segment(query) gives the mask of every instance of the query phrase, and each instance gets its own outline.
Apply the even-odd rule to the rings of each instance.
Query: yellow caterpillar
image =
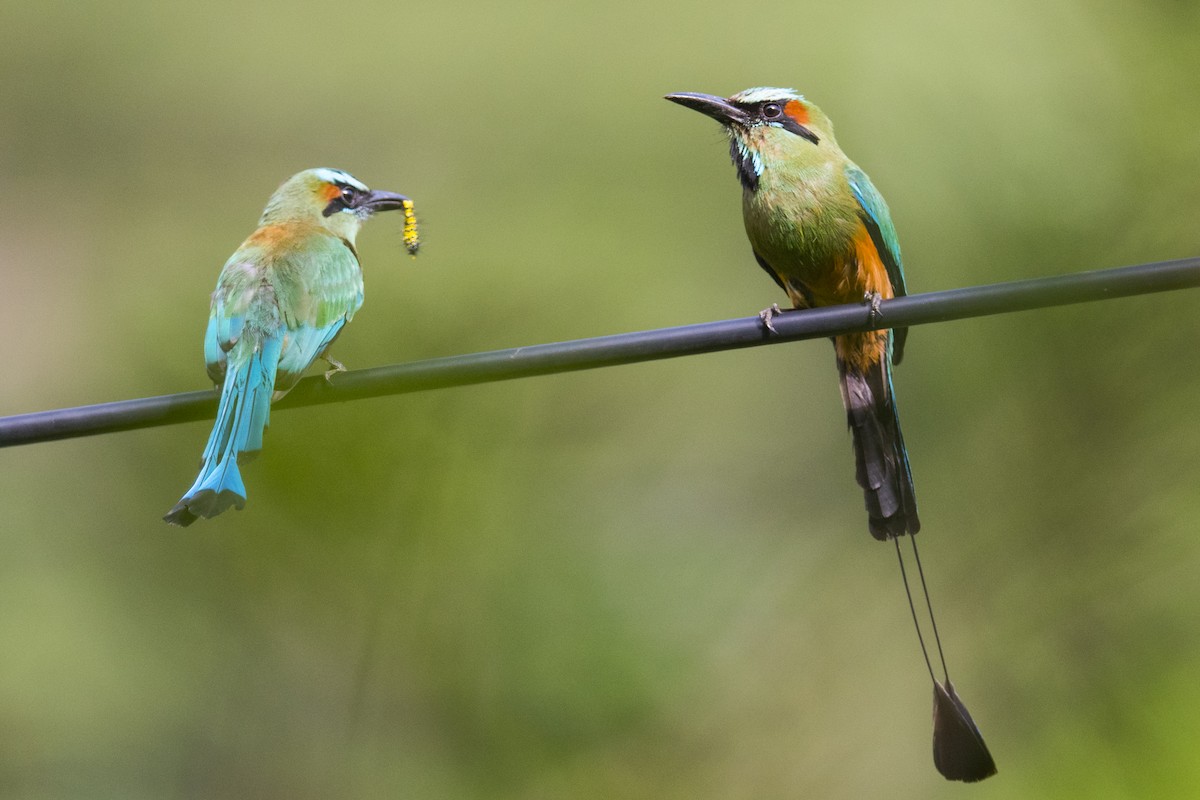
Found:
[[[420,242],[416,219],[414,212],[414,205],[412,201],[407,199],[402,202],[402,207],[404,216],[403,239],[408,253],[415,258],[417,254],[420,246]]]

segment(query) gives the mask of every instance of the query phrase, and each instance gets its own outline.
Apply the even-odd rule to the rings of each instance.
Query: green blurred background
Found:
[[[248,508],[179,532],[159,520],[192,479],[208,426],[201,423],[0,451],[0,796],[7,798],[709,798],[1160,797],[1191,793],[1200,780],[1200,446],[1197,294],[1180,293],[916,328],[896,381],[924,519],[923,550],[954,677],[999,762],[1000,776],[972,789],[942,781],[930,762],[930,694],[890,550],[868,536],[828,344],[816,342],[277,413],[262,457],[247,468]],[[1200,254],[1200,10],[1187,2],[856,2],[403,4],[392,2],[46,2],[3,5],[0,62],[0,335],[6,345],[0,415],[205,388],[201,338],[215,276],[280,181],[301,168],[330,165],[416,198],[426,248],[415,263],[403,255],[400,219],[379,218],[361,236],[367,303],[334,351],[350,368],[752,314],[781,296],[752,260],[741,229],[738,189],[718,125],[659,99],[664,92],[795,85],[834,117],[840,142],[889,198],[915,292]]]

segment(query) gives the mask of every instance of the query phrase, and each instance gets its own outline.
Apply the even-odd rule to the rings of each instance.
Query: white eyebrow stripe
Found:
[[[784,100],[804,100],[803,96],[798,93],[793,89],[772,87],[755,87],[739,93],[732,98],[737,102],[752,104],[773,100],[777,101]]]
[[[369,191],[368,187],[349,174],[341,170],[326,168],[317,168],[313,172],[319,179],[332,184],[343,184],[351,186],[362,191]]]

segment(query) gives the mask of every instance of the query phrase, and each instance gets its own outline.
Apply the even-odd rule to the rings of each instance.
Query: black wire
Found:
[[[875,315],[867,303],[835,306],[777,315],[772,320],[776,335],[766,331],[759,316],[449,357],[336,374],[330,384],[319,376],[303,380],[275,408],[279,409],[579,370],[830,336],[875,328],[906,326],[1200,286],[1200,257],[907,296],[883,302]],[[213,391],[192,392],[25,414],[0,418],[0,447],[86,436],[212,418],[219,398]]]

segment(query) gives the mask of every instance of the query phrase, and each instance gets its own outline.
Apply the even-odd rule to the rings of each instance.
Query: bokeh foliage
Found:
[[[6,797],[571,798],[954,797],[966,790],[938,778],[929,759],[929,695],[890,551],[868,537],[828,346],[811,343],[280,413],[247,476],[248,509],[178,532],[158,520],[190,481],[207,429],[203,423],[0,451],[0,794]],[[306,166],[331,165],[415,198],[427,248],[416,263],[402,255],[399,219],[377,219],[359,238],[368,281],[366,305],[335,350],[350,367],[745,315],[781,297],[752,262],[740,228],[738,190],[716,125],[658,99],[667,91],[796,86],[833,116],[843,145],[890,199],[914,292],[1200,253],[1200,10],[1185,2],[845,2],[506,4],[80,2],[5,3],[0,61],[0,335],[7,346],[0,415],[203,387],[200,339],[214,277],[280,180]],[[1180,293],[914,329],[897,384],[925,524],[922,542],[953,674],[998,759],[1001,775],[971,791],[979,797],[1174,796],[1199,784],[1200,441],[1196,295]]]

